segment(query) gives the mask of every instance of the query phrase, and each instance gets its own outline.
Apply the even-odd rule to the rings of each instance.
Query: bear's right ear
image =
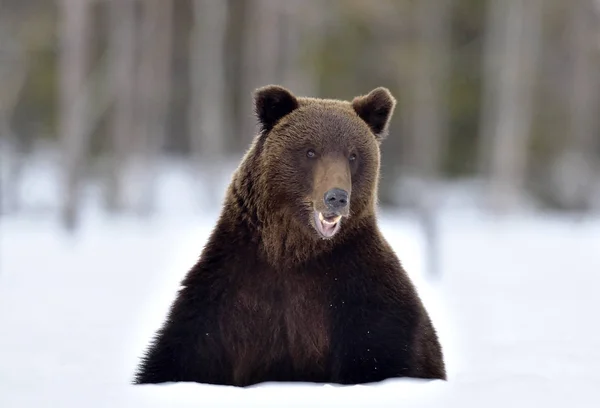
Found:
[[[291,92],[280,86],[274,85],[270,85],[257,89],[254,93],[255,113],[264,132],[268,132],[276,125],[279,120],[293,111],[299,106],[297,99]]]
[[[396,105],[396,101],[388,89],[383,87],[378,87],[370,92],[368,95],[357,97],[352,101],[352,106],[359,117],[364,120],[379,141],[383,140],[387,136],[388,130],[388,126]]]

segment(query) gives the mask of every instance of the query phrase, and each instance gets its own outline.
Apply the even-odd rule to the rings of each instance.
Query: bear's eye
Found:
[[[313,149],[309,149],[306,153],[306,155],[308,158],[312,158],[316,157],[316,153]]]
[[[354,153],[352,153],[349,157],[349,161],[355,161],[357,157],[358,156]]]

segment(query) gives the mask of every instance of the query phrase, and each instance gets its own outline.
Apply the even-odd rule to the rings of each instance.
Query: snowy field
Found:
[[[0,218],[0,408],[83,407],[307,407],[311,406],[370,407],[600,407],[600,219],[572,221],[563,218],[528,215],[495,220],[472,211],[446,210],[441,220],[442,277],[434,280],[424,275],[424,243],[419,226],[409,214],[381,213],[381,227],[417,285],[437,327],[445,351],[449,382],[422,382],[414,380],[394,380],[375,385],[346,387],[308,384],[265,384],[247,389],[191,384],[136,386],[129,385],[140,355],[163,319],[185,272],[193,265],[218,215],[215,210],[199,215],[182,201],[146,223],[132,218],[111,219],[92,209],[86,212],[85,226],[75,237],[64,234],[55,221],[41,214]],[[159,191],[162,203],[175,204],[170,191]]]

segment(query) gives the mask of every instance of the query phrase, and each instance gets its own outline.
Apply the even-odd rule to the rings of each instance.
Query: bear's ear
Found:
[[[352,102],[352,106],[359,117],[365,121],[378,140],[384,139],[387,135],[388,125],[396,105],[396,101],[388,89],[383,87],[378,87],[365,96],[356,97]]]
[[[280,86],[274,85],[270,85],[257,89],[254,94],[255,113],[264,132],[268,132],[276,125],[279,120],[293,111],[299,106],[297,99],[291,92]]]

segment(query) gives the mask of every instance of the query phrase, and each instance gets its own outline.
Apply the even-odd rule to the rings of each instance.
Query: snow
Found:
[[[471,210],[452,208],[441,216],[442,276],[436,280],[424,275],[424,243],[420,227],[409,213],[382,212],[381,228],[413,278],[439,332],[445,352],[450,381],[391,380],[380,384],[348,387],[307,384],[264,384],[247,389],[196,384],[130,385],[138,359],[156,329],[160,326],[181,280],[197,258],[218,214],[215,210],[202,213],[194,209],[193,196],[174,171],[158,190],[160,215],[146,221],[130,217],[110,218],[92,207],[86,211],[85,225],[75,236],[69,236],[58,227],[56,220],[41,213],[27,213],[0,218],[0,407],[143,407],[242,406],[247,407],[316,406],[508,407],[600,407],[600,330],[597,314],[600,309],[600,219],[586,219],[575,222],[564,217],[534,214],[495,218]],[[47,188],[35,197],[37,201],[49,194]]]

